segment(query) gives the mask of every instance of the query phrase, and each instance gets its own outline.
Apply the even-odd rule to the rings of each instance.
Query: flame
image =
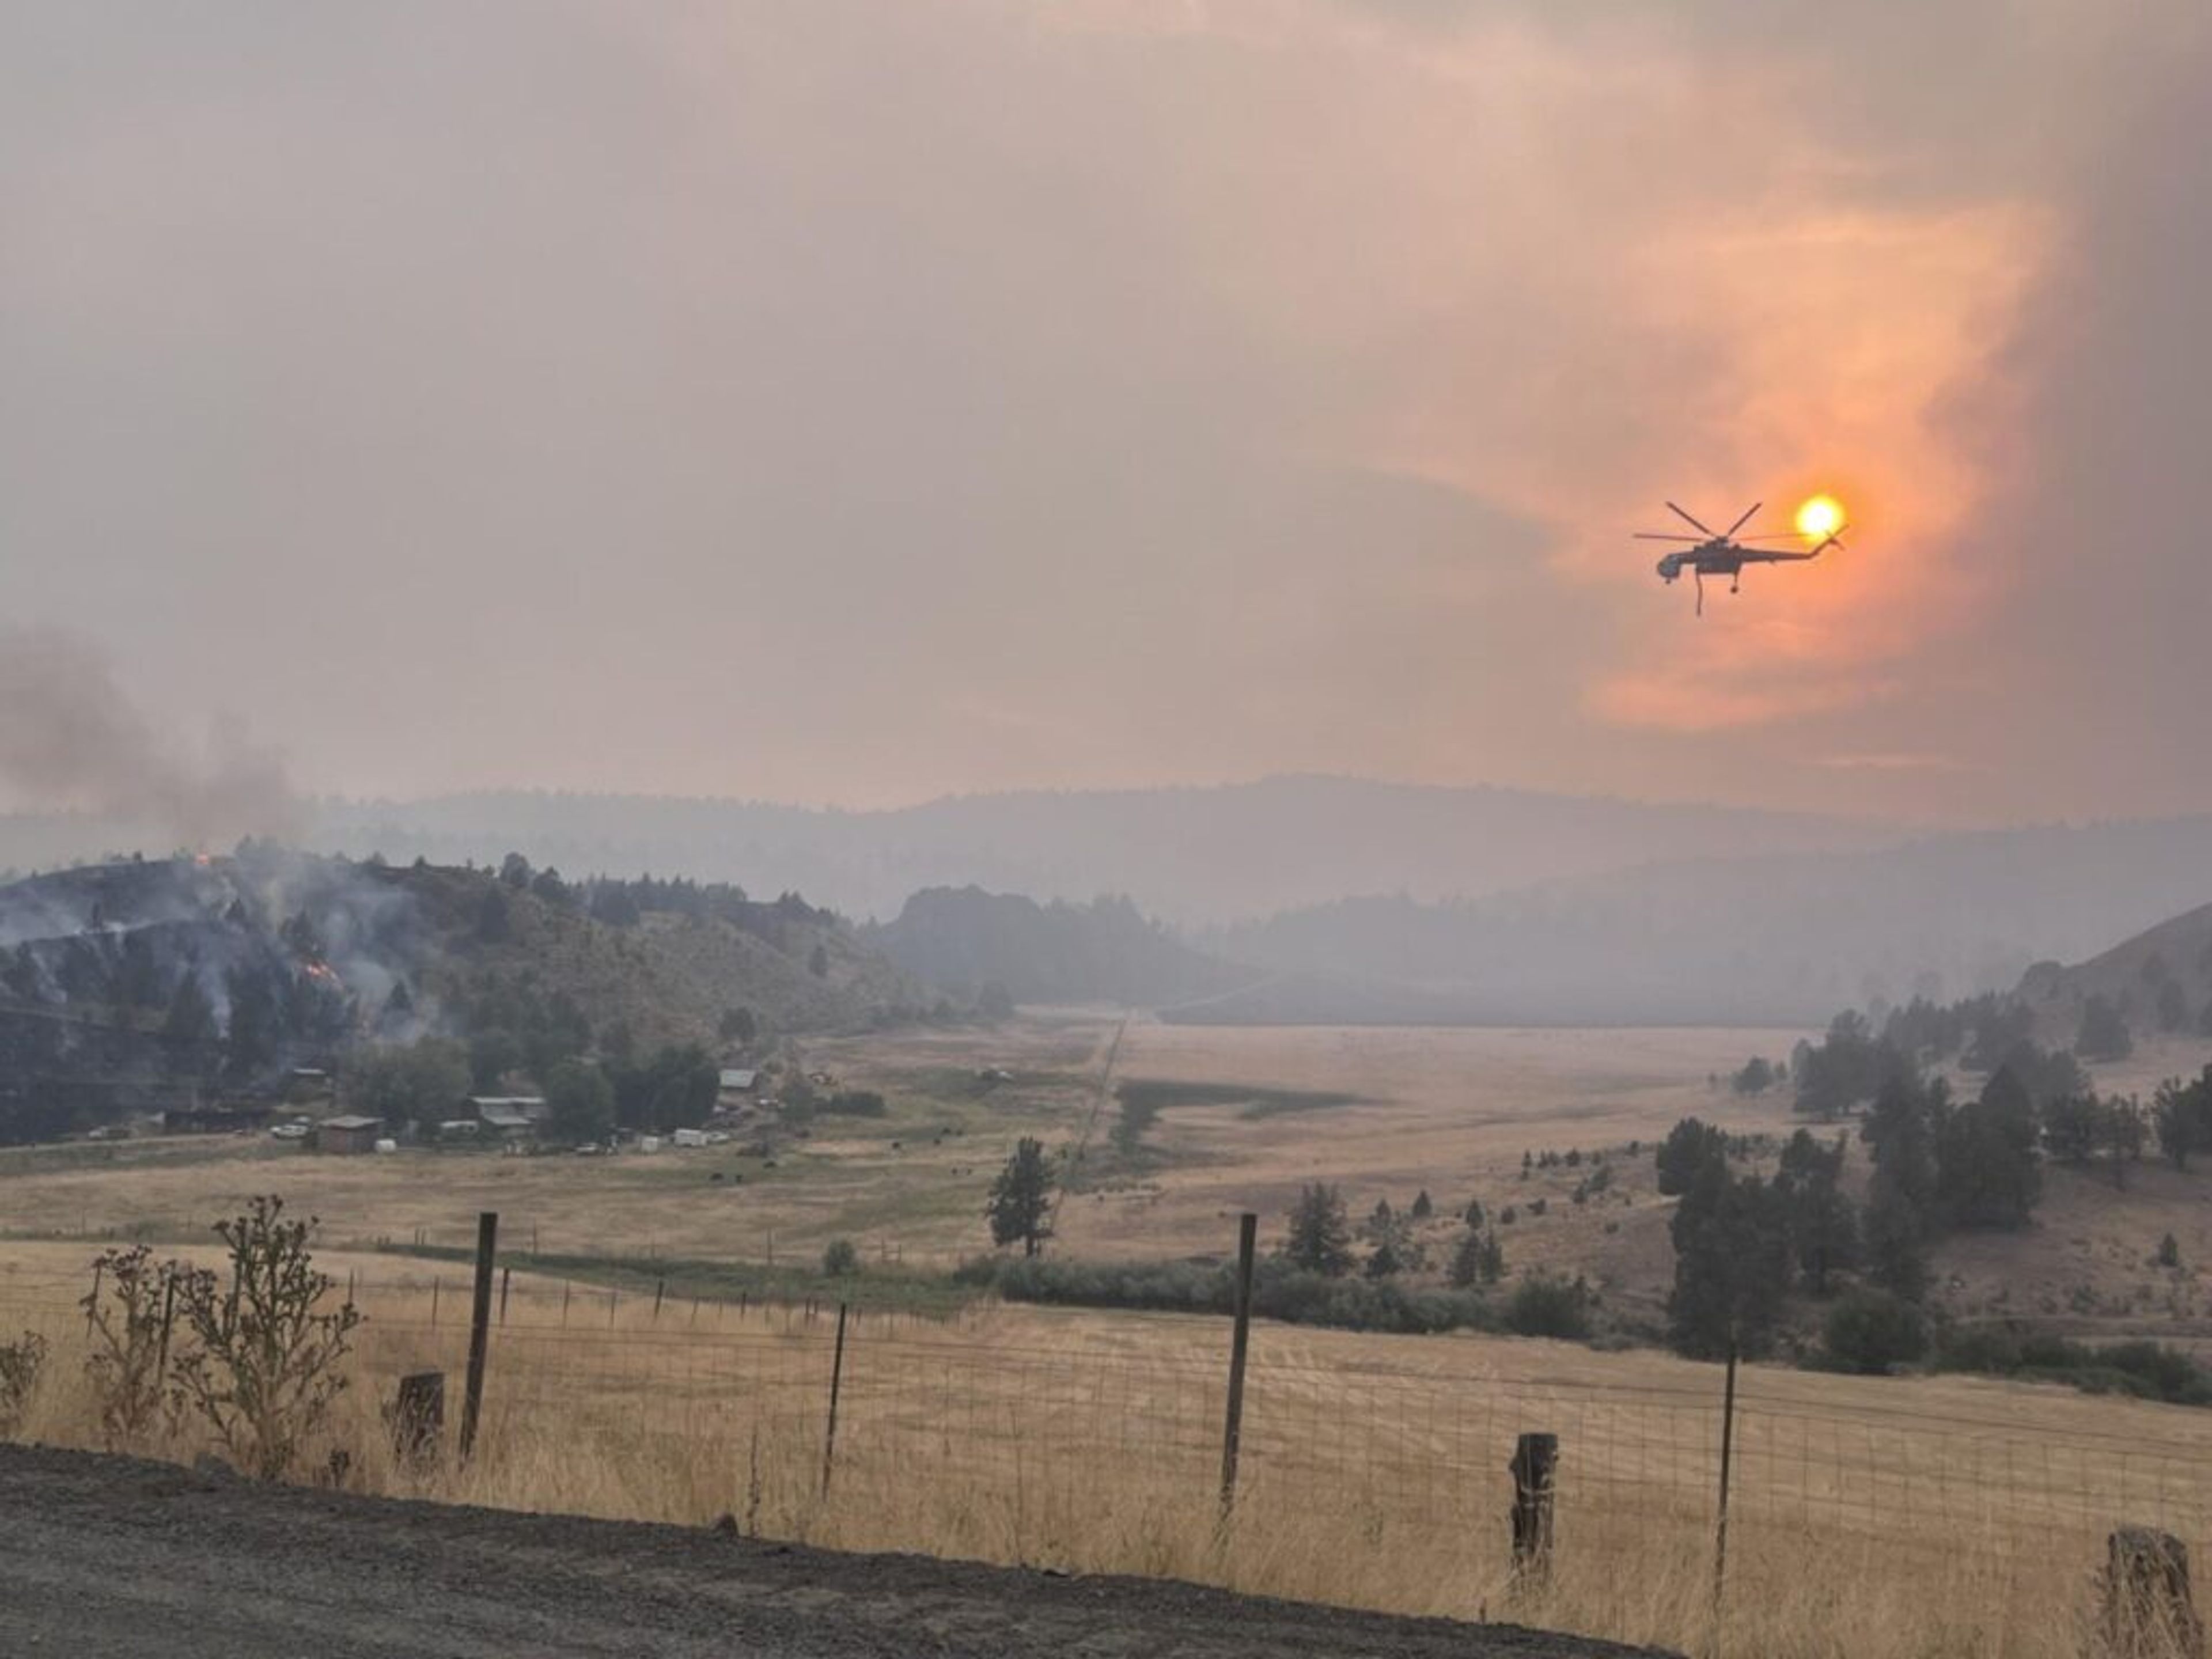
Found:
[[[325,963],[317,961],[305,963],[303,970],[307,975],[335,988],[343,984],[339,975]]]

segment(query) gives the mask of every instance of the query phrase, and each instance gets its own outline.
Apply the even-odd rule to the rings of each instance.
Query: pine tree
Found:
[[[1343,1200],[1336,1187],[1314,1183],[1304,1186],[1291,1212],[1284,1255],[1296,1267],[1329,1276],[1342,1275],[1352,1266],[1352,1234]]]
[[[1023,1243],[1025,1256],[1035,1256],[1042,1242],[1049,1237],[1051,1161],[1041,1141],[1024,1136],[994,1182],[985,1212],[994,1243],[1001,1247],[1018,1241]]]

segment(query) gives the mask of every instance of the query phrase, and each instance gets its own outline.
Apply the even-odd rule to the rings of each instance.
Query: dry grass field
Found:
[[[147,1236],[205,1249],[209,1220],[268,1190],[324,1218],[322,1266],[360,1291],[369,1314],[338,1438],[359,1485],[501,1505],[703,1523],[727,1513],[749,1530],[847,1547],[911,1549],[1077,1569],[1158,1573],[1395,1610],[1516,1618],[1692,1651],[1779,1656],[2050,1656],[2081,1652],[2106,1533],[2119,1523],[2155,1524],[2212,1547],[2212,1414],[1960,1376],[1876,1382],[1759,1366],[1745,1373],[1727,1595],[1711,1600],[1721,1385],[1715,1370],[1662,1357],[1483,1337],[1405,1339],[1262,1326],[1255,1334],[1240,1503],[1225,1533],[1216,1509],[1227,1329],[1218,1322],[976,1304],[941,1322],[871,1312],[850,1330],[835,1462],[823,1485],[834,1322],[825,1313],[643,1295],[518,1272],[495,1346],[483,1449],[469,1466],[398,1467],[377,1414],[405,1370],[463,1368],[466,1269],[378,1252],[375,1242],[467,1243],[479,1208],[501,1211],[505,1249],[738,1261],[813,1261],[831,1237],[933,1268],[981,1248],[981,1193],[1016,1135],[1081,1148],[1054,1249],[1095,1257],[1220,1254],[1248,1206],[1271,1235],[1301,1182],[1335,1181],[1356,1210],[1431,1192],[1442,1245],[1468,1197],[1521,1212],[1502,1232],[1511,1266],[1586,1273],[1613,1310],[1656,1316],[1668,1273],[1667,1215],[1644,1158],[1622,1155],[1692,1112],[1743,1133],[1792,1128],[1784,1098],[1742,1102],[1707,1078],[1790,1045],[1787,1033],[1729,1031],[1192,1030],[1073,1011],[1030,1016],[998,1030],[909,1033],[814,1044],[806,1060],[890,1098],[885,1119],[819,1119],[811,1137],[685,1152],[591,1158],[410,1152],[385,1158],[323,1158],[255,1141],[154,1141],[0,1153],[0,1338],[27,1323],[48,1334],[57,1355],[22,1433],[78,1444],[96,1438],[77,1378],[86,1265],[103,1236]],[[2026,1235],[1954,1241],[1938,1263],[1955,1306],[2192,1340],[2205,1306],[2197,1262],[2212,1262],[2212,1177],[2142,1164],[2119,1204],[2106,1177],[2053,1169],[2039,1224]],[[1507,1560],[1505,1460],[1522,1430],[1563,1437],[1559,1561],[1547,1585],[1516,1584]],[[1299,1092],[1167,1108],[1132,1161],[1105,1144],[1117,1079]],[[1607,1192],[1575,1206],[1576,1169],[1521,1170],[1522,1152],[1606,1150],[1616,1173]],[[2165,1231],[2184,1251],[2178,1270],[2148,1264]],[[2190,1060],[2176,1053],[2132,1062],[2150,1081]],[[149,1449],[191,1455],[188,1432]]]
[[[1248,1120],[1232,1105],[1170,1108],[1146,1139],[1158,1152],[1135,1171],[1118,1169],[1103,1142],[1115,1110],[1101,1088],[1120,1017],[1073,1010],[1032,1014],[998,1029],[898,1033],[811,1044],[805,1061],[890,1099],[884,1119],[819,1118],[804,1140],[775,1134],[767,1157],[746,1134],[723,1147],[591,1158],[407,1150],[392,1158],[331,1158],[254,1141],[169,1140],[0,1153],[0,1232],[191,1237],[253,1192],[277,1189],[339,1243],[468,1243],[477,1210],[501,1211],[510,1238],[550,1253],[658,1255],[725,1261],[813,1261],[833,1237],[920,1265],[945,1266],[988,1246],[980,1212],[989,1179],[1018,1136],[1036,1133],[1059,1148],[1085,1144],[1085,1162],[1060,1214],[1062,1248],[1080,1255],[1155,1257],[1219,1252],[1233,1245],[1235,1213],[1253,1207],[1274,1227],[1303,1180],[1335,1180],[1357,1209],[1385,1197],[1402,1208],[1424,1186],[1452,1213],[1473,1195],[1492,1206],[1550,1194],[1547,1223],[1524,1226],[1510,1255],[1613,1277],[1635,1277],[1664,1227],[1650,1206],[1565,1216],[1568,1180],[1518,1181],[1522,1152],[1646,1143],[1692,1110],[1746,1132],[1782,1124],[1781,1102],[1750,1105],[1707,1088],[1707,1074],[1789,1047],[1786,1033],[1696,1030],[1201,1030],[1131,1021],[1113,1076],[1343,1091],[1358,1103]],[[1011,1082],[979,1084],[984,1068],[1011,1072]]]
[[[1058,1214],[1059,1252],[1097,1259],[1218,1255],[1232,1249],[1236,1213],[1255,1209],[1271,1239],[1302,1182],[1337,1182],[1356,1217],[1385,1198],[1401,1211],[1425,1188],[1437,1206],[1426,1241],[1443,1261],[1468,1198],[1499,1218],[1510,1270],[1583,1274],[1619,1315],[1656,1320],[1671,1269],[1668,1206],[1654,1192],[1648,1147],[1678,1119],[1692,1113],[1743,1134],[1794,1130],[1784,1093],[1747,1102],[1709,1082],[1753,1054],[1785,1054],[1794,1035],[1768,1030],[1196,1028],[1073,1009],[1035,1012],[999,1028],[908,1031],[813,1043],[805,1061],[890,1100],[884,1119],[820,1117],[806,1137],[741,1134],[722,1147],[586,1158],[409,1150],[390,1158],[328,1158],[257,1140],[178,1139],[0,1152],[0,1235],[199,1239],[210,1218],[268,1189],[323,1219],[332,1243],[467,1246],[477,1210],[500,1211],[510,1247],[551,1254],[811,1265],[832,1237],[853,1238],[866,1258],[941,1270],[988,1246],[980,1209],[990,1176],[1019,1134],[1083,1152]],[[1950,1301],[1972,1315],[2031,1314],[2077,1328],[2198,1341],[2212,1304],[2212,1177],[2147,1163],[2130,1168],[2124,1200],[2104,1176],[2051,1169],[2039,1224],[2026,1234],[1954,1237],[1938,1261]],[[1166,1108],[1133,1163],[1111,1150],[1112,1084],[1133,1079],[1351,1097],[1299,1110],[1295,1097],[1257,1115],[1237,1099]],[[2160,1077],[2201,1066],[2203,1045],[2166,1044],[2100,1073],[2100,1087],[2148,1092]],[[1582,1206],[1571,1202],[1583,1169],[1521,1170],[1523,1152],[1602,1150],[1613,1165],[1610,1187]],[[2179,1270],[2152,1265],[2160,1239],[2170,1231],[2182,1249]]]
[[[704,1524],[726,1514],[749,1532],[859,1549],[907,1549],[1079,1571],[1165,1574],[1254,1590],[1411,1612],[1516,1619],[1697,1652],[1805,1659],[2075,1656],[2085,1649],[2105,1532],[2122,1521],[2172,1528],[2201,1551],[2212,1538],[2212,1414],[1961,1378],[1881,1382],[1747,1367],[1740,1393],[1729,1583],[1717,1616],[1711,1588],[1721,1395],[1716,1370],[1654,1356],[1487,1338],[1385,1339],[1262,1325],[1255,1331],[1238,1505],[1224,1529],[1216,1505],[1228,1329],[1223,1322],[982,1306],[945,1323],[870,1316],[848,1331],[834,1459],[827,1457],[835,1319],[825,1311],[623,1299],[520,1277],[492,1346],[483,1435],[471,1462],[396,1463],[378,1413],[403,1372],[440,1367],[458,1391],[466,1343],[462,1272],[450,1268],[434,1305],[422,1266],[332,1255],[325,1266],[365,1273],[356,1382],[331,1437],[350,1452],[352,1485],[501,1506]],[[21,1435],[67,1444],[98,1442],[77,1365],[83,1247],[17,1245],[0,1276],[0,1333],[40,1328],[56,1349]],[[1516,1585],[1509,1569],[1506,1462],[1518,1432],[1556,1431],[1562,1440],[1556,1568],[1547,1585]],[[200,1444],[188,1426],[143,1449],[189,1457]]]

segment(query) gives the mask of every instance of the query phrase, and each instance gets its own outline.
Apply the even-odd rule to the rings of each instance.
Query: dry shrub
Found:
[[[174,1298],[185,1270],[175,1261],[155,1262],[143,1243],[125,1249],[107,1249],[94,1261],[94,1287],[79,1304],[84,1310],[90,1346],[84,1366],[88,1392],[100,1422],[103,1443],[111,1449],[139,1448],[173,1411],[165,1375]]]
[[[0,1345],[0,1438],[12,1436],[20,1426],[41,1377],[49,1350],[46,1339],[36,1332],[26,1331],[15,1341]]]
[[[277,1480],[289,1473],[349,1382],[341,1366],[362,1316],[349,1300],[331,1313],[317,1311],[333,1281],[313,1268],[309,1243],[316,1222],[283,1219],[283,1200],[273,1195],[252,1199],[245,1212],[215,1225],[230,1253],[228,1286],[206,1268],[181,1268],[178,1279],[179,1308],[194,1345],[177,1358],[178,1395],[209,1427],[238,1468],[261,1479]]]

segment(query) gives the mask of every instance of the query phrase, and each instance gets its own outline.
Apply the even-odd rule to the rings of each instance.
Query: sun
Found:
[[[1822,541],[1838,533],[1845,524],[1845,514],[1842,504],[1832,496],[1820,494],[1806,501],[1796,510],[1795,523],[1797,532],[1809,540]]]

